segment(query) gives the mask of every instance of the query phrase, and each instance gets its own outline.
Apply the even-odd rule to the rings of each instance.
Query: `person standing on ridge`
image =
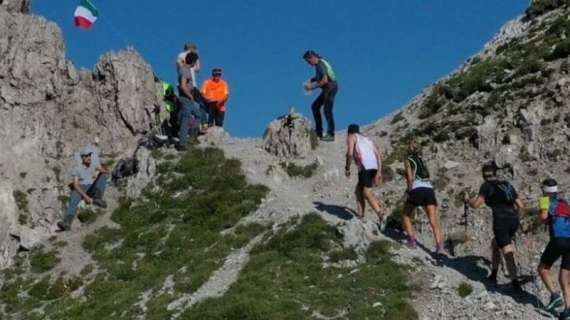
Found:
[[[191,42],[189,42],[184,45],[182,52],[177,55],[176,64],[178,69],[179,68],[186,66],[186,57],[188,53],[193,52],[198,55],[198,48],[196,44]],[[194,87],[198,86],[197,85],[196,77],[196,73],[200,71],[201,66],[199,58],[197,59],[193,66],[190,69],[190,71]]]
[[[321,88],[321,93],[313,103],[311,107],[315,121],[316,128],[316,132],[320,139],[324,141],[334,141],[335,127],[333,113],[334,100],[338,90],[337,78],[333,69],[329,63],[313,50],[309,50],[304,53],[303,58],[308,64],[315,67],[316,75],[309,82],[304,84],[305,91],[311,91],[317,88]],[[321,112],[320,110],[323,105],[328,128],[327,135],[323,137],[323,132]]]
[[[192,92],[192,88],[194,87],[193,78],[190,71],[198,59],[198,54],[194,52],[190,52],[185,56],[185,65],[178,67],[178,84],[179,96],[178,100],[180,104],[180,108],[177,115],[178,129],[178,141],[175,146],[178,151],[183,151],[187,150],[188,133],[190,125],[190,121],[192,114],[203,126],[207,121],[205,112],[197,105]]]
[[[517,192],[513,186],[507,181],[502,180],[497,177],[497,168],[495,164],[485,164],[482,169],[482,174],[484,181],[480,188],[478,196],[471,199],[466,191],[464,195],[464,202],[474,209],[478,208],[484,203],[492,209],[493,219],[493,228],[494,238],[492,241],[492,269],[488,280],[494,283],[497,281],[497,275],[501,258],[501,252],[505,259],[513,290],[518,291],[523,291],[517,276],[517,268],[514,256],[515,248],[513,242],[515,234],[519,227],[520,221],[518,211],[525,207],[520,199]]]
[[[63,220],[57,223],[61,231],[66,231],[70,230],[73,221],[76,215],[79,204],[83,199],[87,204],[93,204],[102,208],[106,208],[107,204],[103,199],[108,171],[102,166],[98,157],[96,148],[91,145],[85,145],[79,149],[79,160],[73,168],[71,173],[72,181],[70,185],[71,189],[69,204]]]
[[[427,215],[432,230],[436,245],[435,253],[439,256],[444,254],[444,245],[442,228],[439,221],[437,203],[436,197],[427,167],[421,156],[420,150],[415,141],[411,141],[408,146],[408,155],[404,162],[404,167],[407,186],[407,199],[404,207],[402,221],[403,227],[406,233],[408,247],[415,249],[417,244],[414,227],[412,222],[414,210],[418,207],[423,207]]]
[[[540,263],[538,267],[538,272],[546,288],[551,295],[549,303],[544,308],[549,312],[554,313],[558,311],[557,309],[566,306],[559,319],[570,320],[570,212],[570,204],[559,196],[559,191],[557,182],[553,179],[547,179],[542,182],[543,196],[539,200],[539,213],[538,222],[544,224],[549,224],[550,234],[550,240],[540,259]],[[565,301],[563,301],[560,293],[555,291],[550,270],[552,266],[561,256],[562,258],[559,275],[559,280]]]
[[[371,189],[374,186],[382,183],[382,154],[380,151],[369,138],[361,134],[357,124],[352,124],[348,127],[347,134],[347,146],[345,172],[346,178],[350,177],[351,173],[350,169],[353,158],[358,167],[358,182],[356,186],[355,192],[357,203],[357,217],[362,220],[365,216],[366,202],[368,202],[379,218],[379,224],[382,225],[384,218],[382,210],[378,200]]]
[[[205,81],[202,86],[202,93],[205,99],[209,114],[208,125],[209,127],[216,126],[223,127],[224,119],[225,118],[226,104],[229,98],[229,87],[226,81],[222,77],[222,68],[214,68],[212,71],[212,78]]]

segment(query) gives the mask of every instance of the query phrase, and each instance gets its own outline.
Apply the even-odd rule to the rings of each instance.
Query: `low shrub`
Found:
[[[466,282],[461,282],[457,289],[457,291],[458,295],[463,298],[467,297],[468,296],[473,292],[473,288],[472,285]]]

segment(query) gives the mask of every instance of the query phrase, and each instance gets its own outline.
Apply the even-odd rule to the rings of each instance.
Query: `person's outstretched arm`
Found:
[[[353,157],[354,151],[354,136],[349,136],[347,139],[347,148],[346,159],[345,170],[345,174],[348,178],[350,175],[350,168]]]

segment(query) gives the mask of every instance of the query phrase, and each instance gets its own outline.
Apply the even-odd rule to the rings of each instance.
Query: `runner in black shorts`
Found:
[[[557,182],[553,179],[546,179],[542,185],[544,195],[539,202],[539,222],[545,224],[549,224],[550,230],[550,241],[547,246],[541,257],[538,271],[545,286],[551,295],[549,303],[544,308],[551,313],[558,312],[560,308],[566,306],[564,312],[560,315],[560,319],[570,319],[570,311],[568,308],[570,305],[570,207],[566,201],[558,196],[558,187]],[[560,285],[564,295],[564,303],[559,292],[555,291],[550,270],[552,266],[561,256],[562,258],[559,277]]]
[[[370,169],[368,170],[360,170],[358,173],[358,186],[361,187],[370,188],[374,187],[375,183],[376,176],[379,170],[375,169]]]
[[[360,133],[359,126],[355,124],[351,124],[348,128],[347,133],[347,147],[345,173],[346,177],[350,177],[350,169],[352,160],[354,159],[358,167],[358,181],[355,192],[357,203],[357,217],[362,220],[365,216],[366,202],[368,202],[377,215],[380,223],[380,228],[382,228],[383,218],[383,213],[379,202],[375,195],[371,189],[382,182],[382,156],[378,148],[373,144],[372,140]]]
[[[420,155],[420,151],[416,143],[413,140],[408,146],[408,156],[404,161],[404,165],[407,183],[407,192],[408,196],[404,209],[402,220],[402,224],[407,236],[407,246],[415,250],[417,246],[414,227],[412,222],[414,210],[418,207],[423,207],[427,215],[433,234],[436,245],[435,251],[438,256],[442,256],[444,252],[443,232],[438,217],[437,202],[433,186],[429,178],[429,172]]]
[[[493,228],[494,238],[492,242],[492,268],[491,273],[488,279],[496,283],[500,260],[501,251],[505,259],[509,275],[512,281],[512,287],[517,291],[522,290],[517,277],[517,269],[514,257],[514,247],[513,240],[516,232],[519,226],[519,218],[518,211],[524,207],[515,189],[509,182],[498,179],[496,165],[492,164],[488,164],[483,166],[482,172],[485,182],[481,185],[478,196],[474,199],[470,199],[468,193],[464,193],[464,201],[473,208],[477,209],[484,203],[492,209],[493,219]]]

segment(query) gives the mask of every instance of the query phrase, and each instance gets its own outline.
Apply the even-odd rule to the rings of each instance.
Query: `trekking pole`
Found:
[[[468,223],[469,205],[467,203],[464,203],[464,212],[463,216],[464,222],[464,230],[466,238],[467,236],[468,227]]]

